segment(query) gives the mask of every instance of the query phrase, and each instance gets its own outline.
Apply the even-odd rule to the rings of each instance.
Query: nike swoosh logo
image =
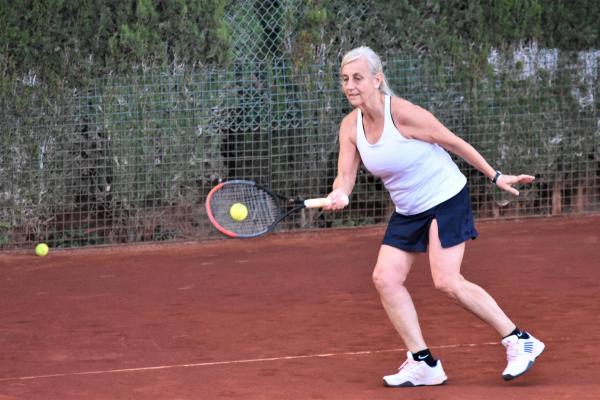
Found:
[[[423,360],[427,358],[427,354],[426,356],[418,356],[418,358],[419,360]]]

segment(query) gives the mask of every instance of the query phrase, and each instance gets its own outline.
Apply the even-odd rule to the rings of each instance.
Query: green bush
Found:
[[[132,0],[117,2],[106,0],[55,0],[11,2],[4,0],[0,3],[0,69],[3,79],[30,73],[35,74],[43,84],[64,84],[75,88],[89,79],[116,73],[125,73],[144,67],[174,68],[180,65],[191,66],[226,62],[231,56],[229,48],[229,31],[224,19],[225,0],[172,0],[168,1]]]

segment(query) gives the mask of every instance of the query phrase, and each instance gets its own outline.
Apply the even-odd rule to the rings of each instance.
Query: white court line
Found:
[[[90,371],[63,373],[16,377],[0,378],[0,382],[11,381],[19,381],[61,377],[89,375],[96,375],[116,373],[162,370],[178,368],[186,368],[225,365],[278,361],[303,359],[314,358],[323,358],[345,356],[368,355],[392,352],[406,352],[407,348],[396,348],[393,349],[357,351],[351,352],[314,354],[291,356],[286,356],[263,358],[222,361],[182,364],[142,367],[118,369]],[[474,343],[431,346],[430,349],[443,349],[465,347],[475,347],[493,345],[498,345],[500,342],[487,342],[483,343]]]

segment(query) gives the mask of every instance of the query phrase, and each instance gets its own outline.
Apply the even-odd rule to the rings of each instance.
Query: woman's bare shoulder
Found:
[[[355,109],[346,115],[345,115],[340,124],[340,130],[355,129],[357,124],[357,121],[358,109]]]
[[[393,114],[400,116],[405,115],[410,116],[411,113],[416,112],[420,110],[425,110],[417,105],[416,105],[408,100],[394,95],[391,99],[391,109]]]
[[[347,138],[353,143],[355,142],[355,134],[357,125],[357,121],[358,109],[354,109],[354,110],[347,114],[341,121],[339,131],[340,139]]]
[[[406,124],[411,125],[416,121],[422,119],[428,112],[423,108],[413,103],[408,100],[398,97],[393,96],[391,102],[391,110],[394,121],[402,125]]]

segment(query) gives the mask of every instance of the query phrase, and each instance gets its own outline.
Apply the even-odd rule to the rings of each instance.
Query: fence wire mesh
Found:
[[[319,196],[328,192],[336,172],[337,130],[341,116],[350,110],[340,90],[336,69],[322,64],[300,74],[281,60],[274,63],[242,63],[223,70],[212,69],[187,75],[148,74],[144,76],[100,79],[88,91],[52,97],[28,96],[30,102],[3,108],[2,122],[0,240],[1,247],[23,247],[42,240],[55,247],[130,242],[218,237],[207,221],[202,203],[211,187],[221,179],[248,178],[290,196]],[[474,210],[479,218],[524,217],[600,211],[600,123],[597,70],[592,71],[594,79],[580,75],[582,70],[569,66],[551,71],[544,79],[522,77],[515,80],[512,73],[497,74],[474,85],[456,80],[450,69],[440,69],[421,60],[390,59],[385,68],[395,92],[433,111],[449,128],[476,146],[493,165],[504,171],[534,173],[539,177],[531,188],[523,188],[521,196],[508,204],[481,174],[457,159],[470,182]],[[340,213],[325,213],[311,210],[290,219],[282,229],[364,225],[385,222],[393,209],[381,183],[361,168],[350,208]]]
[[[226,15],[226,19],[230,28],[233,41],[234,58],[239,62],[260,62],[267,59],[280,58],[284,53],[288,53],[291,46],[291,36],[293,32],[287,29],[293,24],[289,23],[302,11],[302,2],[296,0],[280,1],[266,1],[242,0],[233,2],[229,5]]]
[[[298,71],[285,55],[290,32],[280,28],[299,11],[298,2],[240,1],[227,14],[236,36],[236,63],[221,69],[213,67],[185,73],[149,73],[125,77],[106,77],[81,90],[46,93],[43,87],[21,82],[15,84],[12,98],[2,100],[0,127],[0,248],[28,247],[38,242],[61,247],[183,239],[204,239],[220,237],[210,225],[203,208],[206,195],[218,181],[237,178],[250,179],[291,197],[321,196],[329,192],[336,173],[338,123],[350,108],[340,89],[337,66],[324,62]],[[475,146],[492,165],[505,172],[537,174],[538,180],[530,187],[523,187],[521,197],[509,202],[477,170],[456,159],[470,183],[474,211],[479,219],[592,213],[600,211],[600,132],[598,52],[562,57],[552,52],[538,55],[534,66],[490,57],[490,73],[480,81],[464,80],[450,67],[443,68],[422,58],[386,57],[385,72],[395,93],[432,111],[449,128]],[[309,209],[287,220],[281,230],[365,225],[386,222],[393,208],[381,183],[361,168],[349,208],[332,214]]]

